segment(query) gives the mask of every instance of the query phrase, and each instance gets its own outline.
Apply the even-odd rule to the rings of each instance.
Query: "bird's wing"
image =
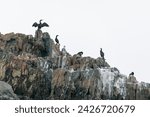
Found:
[[[33,27],[37,27],[39,25],[35,22],[32,26]]]
[[[41,27],[45,27],[43,26],[49,27],[49,25],[48,24],[44,22],[44,23],[41,24]]]

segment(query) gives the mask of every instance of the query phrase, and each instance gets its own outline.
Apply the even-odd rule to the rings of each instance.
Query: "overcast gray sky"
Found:
[[[150,54],[149,52],[150,48],[149,43],[150,45],[150,4],[149,0],[0,0],[1,5],[0,10],[0,32],[4,34],[10,32],[30,34],[34,34],[35,28],[32,27],[32,24],[40,19],[42,19],[49,24],[50,28],[43,28],[43,31],[49,32],[50,36],[54,39],[56,34],[60,35],[59,38],[62,48],[65,44],[68,52],[72,55],[80,51],[84,51],[84,56],[90,56],[94,58],[99,57],[99,49],[102,48],[105,53],[105,57],[107,62],[113,67],[117,67],[121,73],[127,75],[134,70],[136,78],[140,81],[150,82],[149,74],[150,58]]]

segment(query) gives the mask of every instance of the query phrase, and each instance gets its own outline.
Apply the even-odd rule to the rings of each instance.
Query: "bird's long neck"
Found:
[[[43,20],[40,20],[38,26],[38,30],[42,29],[41,28],[42,22],[41,21]]]
[[[42,24],[41,21],[43,20],[40,20],[39,22],[40,26]]]

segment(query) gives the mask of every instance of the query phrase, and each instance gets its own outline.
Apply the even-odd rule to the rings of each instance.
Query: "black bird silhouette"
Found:
[[[39,22],[39,25],[36,21],[32,26],[33,27],[38,27],[38,31],[39,30],[43,27],[46,26],[44,27],[49,27],[49,25],[48,24],[44,22],[43,24],[42,22],[42,18]]]
[[[60,35],[56,35],[55,40],[58,45],[59,43],[59,41],[57,37]]]
[[[83,55],[83,54],[82,50],[81,52],[76,53],[81,56]]]
[[[130,72],[132,73],[128,74],[133,76],[134,74],[134,72]]]
[[[102,48],[100,48],[100,55],[104,60],[104,51],[103,53]]]

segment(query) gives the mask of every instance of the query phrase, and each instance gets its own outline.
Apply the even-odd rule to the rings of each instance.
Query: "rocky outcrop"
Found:
[[[2,81],[0,81],[0,100],[13,100],[17,99],[18,100],[19,99],[16,94],[14,94],[12,87],[8,84]]]
[[[73,55],[69,54],[65,48],[60,51],[60,45],[56,44],[55,43],[48,33],[40,33],[40,37],[30,35],[26,35],[18,33],[17,34],[11,33],[3,35],[0,35],[0,80],[4,81],[12,86],[14,93],[21,99],[75,99],[112,99],[150,99],[150,83],[138,82],[134,76],[130,76],[128,77],[120,73],[117,68],[112,68],[103,58],[99,58],[83,57],[77,54]],[[6,99],[17,99],[11,97]]]

